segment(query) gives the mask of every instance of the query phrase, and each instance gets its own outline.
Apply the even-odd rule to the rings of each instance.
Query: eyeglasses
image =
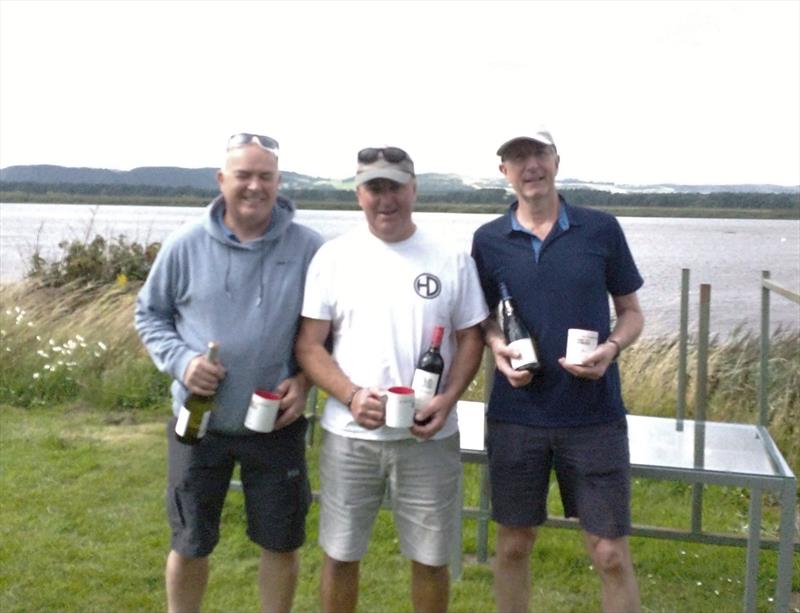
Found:
[[[234,148],[241,147],[252,143],[256,143],[264,149],[277,154],[279,150],[279,145],[277,141],[270,137],[262,135],[247,133],[238,133],[233,135],[228,139],[227,150],[229,151]]]
[[[395,147],[386,147],[384,148],[365,148],[358,152],[357,158],[359,163],[366,164],[370,164],[376,162],[380,156],[389,163],[398,163],[407,160],[411,160],[409,155],[402,149]]]

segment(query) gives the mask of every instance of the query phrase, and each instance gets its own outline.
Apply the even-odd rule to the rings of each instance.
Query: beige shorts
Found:
[[[460,515],[458,485],[461,473],[459,434],[444,439],[419,442],[414,438],[397,441],[375,441],[350,438],[324,432],[320,459],[321,499],[319,544],[330,557],[340,561],[357,561],[366,554],[374,521],[382,503],[387,484],[390,490],[393,514],[402,554],[409,559],[431,566],[448,565]]]

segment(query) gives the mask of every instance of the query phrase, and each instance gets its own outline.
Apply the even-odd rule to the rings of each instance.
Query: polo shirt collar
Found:
[[[561,232],[568,230],[571,225],[581,225],[574,220],[574,210],[559,193],[559,210],[557,223]],[[510,223],[507,233],[509,234],[514,231],[520,231],[529,234],[531,233],[519,223],[516,217],[516,213],[519,203],[516,199],[511,205],[507,213]]]

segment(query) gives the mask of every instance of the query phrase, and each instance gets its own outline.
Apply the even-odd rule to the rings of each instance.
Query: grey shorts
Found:
[[[390,489],[395,524],[402,554],[409,559],[431,566],[442,566],[448,564],[460,514],[458,495],[458,487],[462,469],[458,433],[445,439],[419,442],[415,439],[395,441],[374,441],[350,438],[324,432],[320,459],[321,499],[319,543],[328,556],[341,561],[357,561],[366,554],[374,521],[382,503],[387,485]]]
[[[603,538],[617,538],[631,533],[630,501],[630,463],[626,419],[610,423],[580,427],[556,428],[542,428],[492,421],[488,425],[488,455],[491,485],[492,518],[500,524],[513,527],[539,526],[547,519],[547,497],[551,470],[555,470],[566,517],[578,517],[584,531]]]
[[[252,541],[266,549],[278,552],[294,551],[305,542],[305,520],[311,500],[305,457],[305,435],[307,420],[302,418],[282,429],[271,433],[239,436],[227,436],[209,433],[197,445],[191,446],[180,443],[174,438],[174,417],[167,426],[168,450],[168,482],[166,494],[166,508],[172,535],[171,548],[185,557],[203,557],[210,554],[218,542],[221,513],[235,464],[239,461],[248,525],[247,534]]]

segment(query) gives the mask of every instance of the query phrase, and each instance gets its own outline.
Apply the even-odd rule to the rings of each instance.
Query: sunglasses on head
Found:
[[[270,137],[262,135],[247,133],[238,133],[231,136],[228,141],[227,148],[229,150],[235,148],[244,146],[251,143],[255,143],[265,149],[274,153],[277,153],[279,149],[279,145],[277,141]]]
[[[406,160],[410,160],[410,156],[402,149],[395,147],[387,147],[383,148],[365,148],[358,152],[357,158],[359,163],[369,164],[376,162],[380,156],[389,163],[398,163]]]

